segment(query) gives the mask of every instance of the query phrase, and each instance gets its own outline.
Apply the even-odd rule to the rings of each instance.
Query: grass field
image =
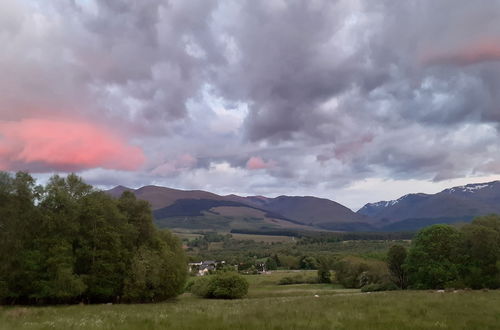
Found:
[[[277,242],[293,242],[297,239],[294,237],[288,236],[266,235],[243,234],[242,234],[232,233],[232,238],[239,240],[252,240],[258,242],[270,243]]]
[[[250,283],[250,291],[247,298],[239,300],[206,300],[185,294],[173,301],[156,304],[132,305],[102,305],[39,307],[1,307],[0,312],[0,329],[184,329],[498,329],[500,324],[500,291],[468,291],[441,293],[426,291],[407,291],[371,293],[361,293],[357,290],[345,290],[333,285],[308,284],[300,285],[278,286],[277,282],[282,277],[290,274],[286,272],[278,272],[268,275],[246,276]]]

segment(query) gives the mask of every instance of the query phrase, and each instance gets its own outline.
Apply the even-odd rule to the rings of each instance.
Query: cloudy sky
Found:
[[[396,198],[408,192],[435,192],[452,185],[500,179],[500,1],[430,0],[327,0],[218,0],[120,0],[1,0],[0,13],[0,171],[28,170],[42,180],[55,173],[77,172],[89,182],[104,188],[119,184],[135,187],[153,184],[185,189],[202,189],[224,194],[312,195],[330,198],[356,210],[367,202]]]

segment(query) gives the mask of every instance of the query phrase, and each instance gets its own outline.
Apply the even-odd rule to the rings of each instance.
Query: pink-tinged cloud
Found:
[[[127,170],[136,170],[144,163],[145,159],[144,153],[140,148],[129,145],[122,138],[99,125],[88,122],[76,121],[67,121],[36,119],[25,119],[20,121],[0,121],[0,169],[7,170],[28,170],[36,172],[59,171],[76,171],[85,169],[96,168]]]
[[[374,137],[370,135],[365,136],[358,140],[343,142],[345,143],[340,143],[334,147],[334,153],[336,158],[342,160],[346,160],[354,156],[362,151],[365,146],[373,141]]]
[[[246,166],[246,168],[250,170],[255,170],[271,168],[275,166],[275,162],[274,161],[270,161],[266,162],[262,158],[253,156],[247,161]]]
[[[438,64],[467,65],[483,62],[496,61],[500,61],[500,41],[485,40],[479,42],[470,44],[464,47],[457,48],[453,50],[441,51],[432,51],[427,53],[422,56],[422,63],[431,65]]]
[[[183,154],[178,157],[171,160],[167,161],[153,169],[151,172],[154,174],[165,176],[171,175],[179,172],[183,170],[193,168],[197,163],[197,159],[189,154]]]

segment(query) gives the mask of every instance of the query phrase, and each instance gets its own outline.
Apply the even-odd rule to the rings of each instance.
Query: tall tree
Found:
[[[186,260],[180,242],[168,232],[158,230],[153,226],[151,209],[147,203],[136,199],[134,195],[126,194],[120,199],[116,200],[85,183],[78,176],[71,174],[66,177],[53,176],[45,187],[38,186],[29,174],[20,172],[13,176],[0,172],[0,261],[0,302],[19,303],[69,303],[82,301],[93,302],[119,301],[121,296],[129,302],[159,301],[179,294],[183,288],[187,273]]]
[[[500,287],[500,216],[496,215],[489,215],[474,219],[472,223],[464,226],[462,230],[464,241],[465,260],[463,274],[465,285],[475,289],[484,288],[491,288],[495,289]]]
[[[392,281],[401,289],[407,289],[407,276],[404,264],[406,260],[407,254],[406,248],[401,245],[398,244],[391,246],[388,252],[387,262]]]
[[[405,266],[409,276],[409,282],[412,287],[419,289],[441,289],[459,279],[460,268],[463,263],[462,256],[460,252],[461,236],[457,229],[448,225],[434,225],[423,229],[417,235],[412,243]]]

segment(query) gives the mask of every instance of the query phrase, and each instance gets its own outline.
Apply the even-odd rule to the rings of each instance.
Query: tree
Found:
[[[278,266],[276,261],[275,258],[271,257],[266,258],[265,267],[268,270],[276,270]]]
[[[151,210],[148,203],[136,199],[134,195],[125,193],[120,199],[116,200],[87,184],[78,176],[71,174],[66,177],[52,176],[45,187],[38,186],[30,174],[19,172],[14,177],[0,171],[0,261],[0,302],[28,304],[91,302],[104,302],[119,301],[121,297],[130,302],[157,301],[173,297],[182,291],[187,274],[186,259],[179,240],[167,231],[159,231],[153,226]]]
[[[300,259],[300,268],[310,270],[319,268],[318,267],[318,261],[313,257],[309,256],[305,256]]]
[[[330,270],[326,261],[321,259],[319,261],[318,271],[317,269],[318,282],[321,283],[331,283],[331,275]]]
[[[495,289],[500,287],[500,216],[496,215],[491,215],[475,218],[472,223],[464,226],[461,231],[463,235],[463,247],[465,258],[463,273],[464,283],[467,286],[475,289],[484,288],[491,288]]]
[[[460,252],[461,236],[457,229],[448,225],[434,225],[423,229],[416,235],[409,252],[405,266],[409,279],[409,283],[413,288],[420,289],[442,289],[460,279],[460,268],[463,263]]]
[[[407,254],[406,248],[401,245],[394,245],[389,248],[388,254],[388,258],[387,260],[389,271],[391,275],[391,280],[401,289],[406,289],[407,285],[407,276],[405,268],[403,266],[406,260]]]

